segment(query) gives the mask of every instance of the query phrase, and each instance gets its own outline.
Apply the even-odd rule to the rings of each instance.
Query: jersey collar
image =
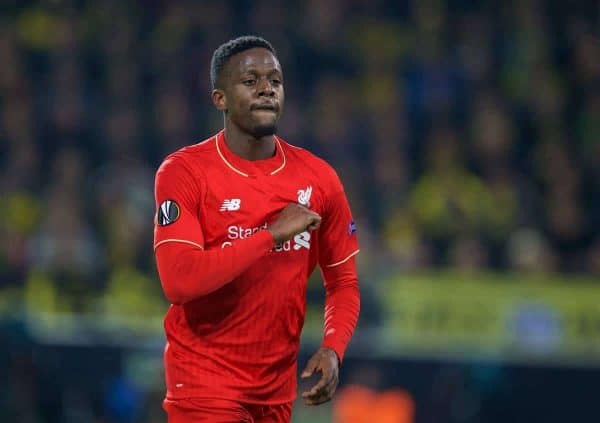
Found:
[[[254,176],[258,174],[270,175],[274,175],[281,171],[286,166],[286,158],[279,138],[275,135],[275,142],[276,152],[274,156],[266,159],[252,161],[242,158],[231,151],[225,141],[225,134],[223,129],[215,137],[215,143],[218,154],[225,164],[233,171],[243,176],[247,177]]]

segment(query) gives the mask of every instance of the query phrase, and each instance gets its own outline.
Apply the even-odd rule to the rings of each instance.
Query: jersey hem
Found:
[[[263,401],[259,401],[255,400],[236,397],[223,396],[213,395],[190,395],[173,397],[169,396],[167,391],[167,395],[165,395],[164,399],[170,401],[174,401],[192,399],[206,399],[210,400],[212,399],[233,401],[246,404],[267,405],[278,405],[290,403],[295,401],[297,397],[296,393],[287,400]]]

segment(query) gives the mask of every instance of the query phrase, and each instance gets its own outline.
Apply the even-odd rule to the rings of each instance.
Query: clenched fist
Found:
[[[276,244],[280,244],[290,239],[297,234],[307,230],[310,231],[317,229],[321,222],[321,218],[318,214],[299,204],[293,203],[285,207],[274,222],[267,228],[272,234]]]

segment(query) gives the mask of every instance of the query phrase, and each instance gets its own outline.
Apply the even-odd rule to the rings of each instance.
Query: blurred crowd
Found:
[[[304,2],[159,0],[121,1],[50,0],[26,1],[4,1],[0,29],[0,191],[4,206],[0,226],[0,289],[32,292],[53,309],[85,310],[108,306],[88,301],[102,294],[149,312],[165,310],[152,256],[154,170],[169,152],[207,138],[222,127],[222,118],[210,102],[209,65],[212,52],[221,43],[240,34],[260,34],[273,43],[283,66],[287,101],[279,134],[291,143],[307,148],[333,163],[344,182],[358,225],[363,273],[382,265],[409,272],[433,267],[600,274],[600,53],[598,5],[594,2],[472,2],[465,0],[396,2],[381,0],[309,0]]]

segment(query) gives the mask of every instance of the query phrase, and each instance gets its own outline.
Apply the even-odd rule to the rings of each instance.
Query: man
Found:
[[[284,96],[282,71],[272,46],[261,37],[244,36],[227,42],[215,51],[211,62],[212,98],[215,107],[224,113],[224,130],[201,143],[183,148],[166,158],[157,172],[155,191],[157,208],[154,242],[157,265],[164,293],[172,304],[165,318],[166,341],[165,356],[167,393],[164,405],[170,422],[289,422],[296,393],[296,360],[305,313],[306,280],[319,263],[326,286],[325,333],[321,348],[312,356],[302,374],[304,378],[320,372],[321,378],[310,390],[302,394],[306,404],[316,405],[330,400],[337,386],[339,366],[357,321],[360,301],[354,256],[359,252],[354,225],[341,182],[331,167],[305,150],[288,144],[274,134],[283,108]]]

